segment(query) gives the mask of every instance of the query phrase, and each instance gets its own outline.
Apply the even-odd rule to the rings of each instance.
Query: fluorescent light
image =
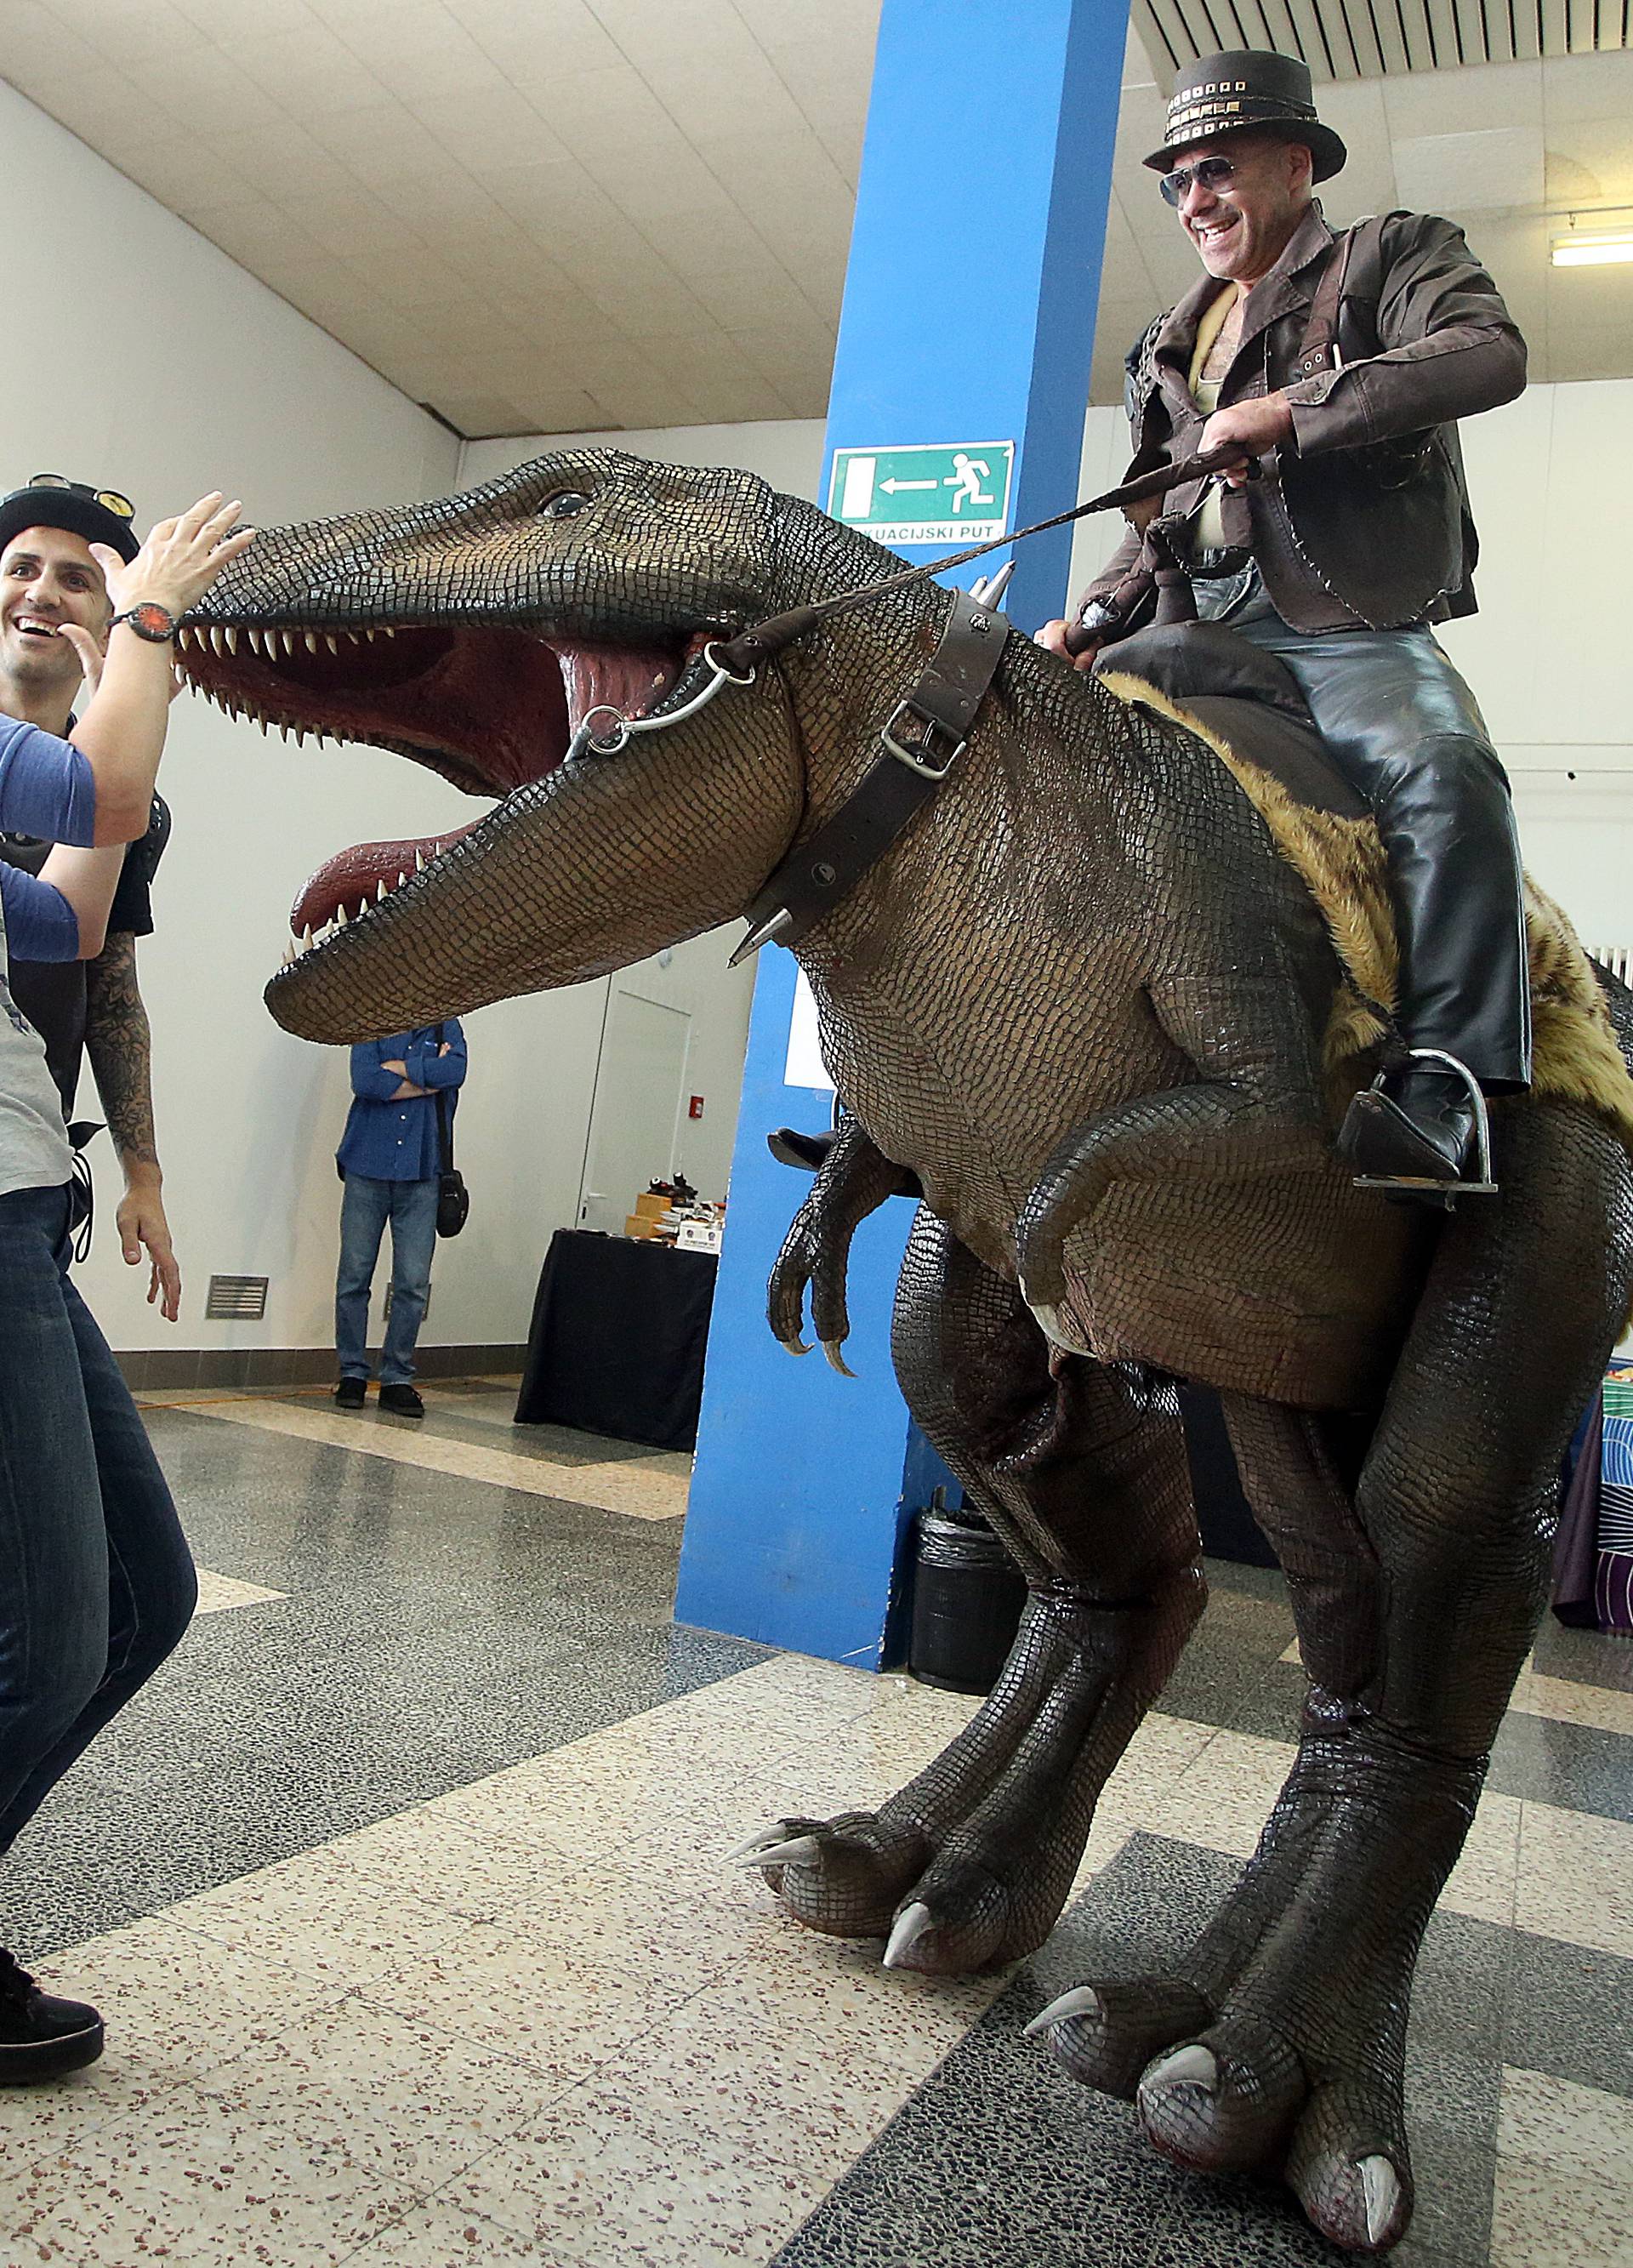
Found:
[[[1574,233],[1552,239],[1551,260],[1554,265],[1566,267],[1633,262],[1633,230],[1597,235]]]

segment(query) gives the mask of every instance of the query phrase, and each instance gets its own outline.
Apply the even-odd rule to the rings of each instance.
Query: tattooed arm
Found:
[[[139,1264],[144,1247],[151,1261],[150,1304],[158,1299],[166,1321],[179,1320],[181,1282],[162,1200],[162,1175],[155,1141],[151,1077],[151,1035],[148,1017],[137,986],[134,935],[122,932],[110,933],[101,954],[86,964],[86,1050],[124,1174],[126,1192],[116,1216],[126,1263]]]

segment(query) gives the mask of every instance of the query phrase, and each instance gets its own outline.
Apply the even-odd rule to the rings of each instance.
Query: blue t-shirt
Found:
[[[48,1070],[41,1039],[15,1005],[7,983],[4,940],[0,939],[0,1191],[60,1186],[67,1182],[72,1167],[58,1095]],[[0,828],[90,848],[94,834],[95,784],[88,760],[70,744],[21,721],[0,717]]]
[[[95,808],[94,777],[88,759],[74,746],[21,720],[0,717],[0,822],[8,831],[87,848],[93,840]],[[0,905],[11,958],[43,962],[76,960],[79,950],[79,924],[73,908],[55,887],[14,867],[0,865]]]

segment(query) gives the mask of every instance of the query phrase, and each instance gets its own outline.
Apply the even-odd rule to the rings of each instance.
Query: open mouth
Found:
[[[602,707],[630,718],[687,700],[703,634],[642,648],[589,644],[507,627],[401,624],[351,629],[215,616],[208,605],[180,630],[177,659],[188,681],[224,711],[303,741],[309,736],[378,745],[423,764],[469,794],[504,799],[543,778],[561,766],[580,722]],[[481,820],[437,836],[360,843],[327,861],[296,896],[280,986],[298,982],[312,961],[365,927],[403,921],[432,906]]]

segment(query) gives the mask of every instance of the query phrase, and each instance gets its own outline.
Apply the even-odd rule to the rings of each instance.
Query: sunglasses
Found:
[[[55,473],[38,473],[31,477],[27,486],[70,492],[90,499],[117,518],[129,520],[134,518],[134,505],[129,499],[119,492],[106,489],[95,489],[88,484],[70,480]]]
[[[1212,194],[1230,185],[1234,177],[1235,163],[1226,156],[1211,156],[1198,160],[1194,166],[1178,167],[1162,175],[1159,185],[1163,197],[1172,207],[1178,208],[1193,185],[1197,184]]]

